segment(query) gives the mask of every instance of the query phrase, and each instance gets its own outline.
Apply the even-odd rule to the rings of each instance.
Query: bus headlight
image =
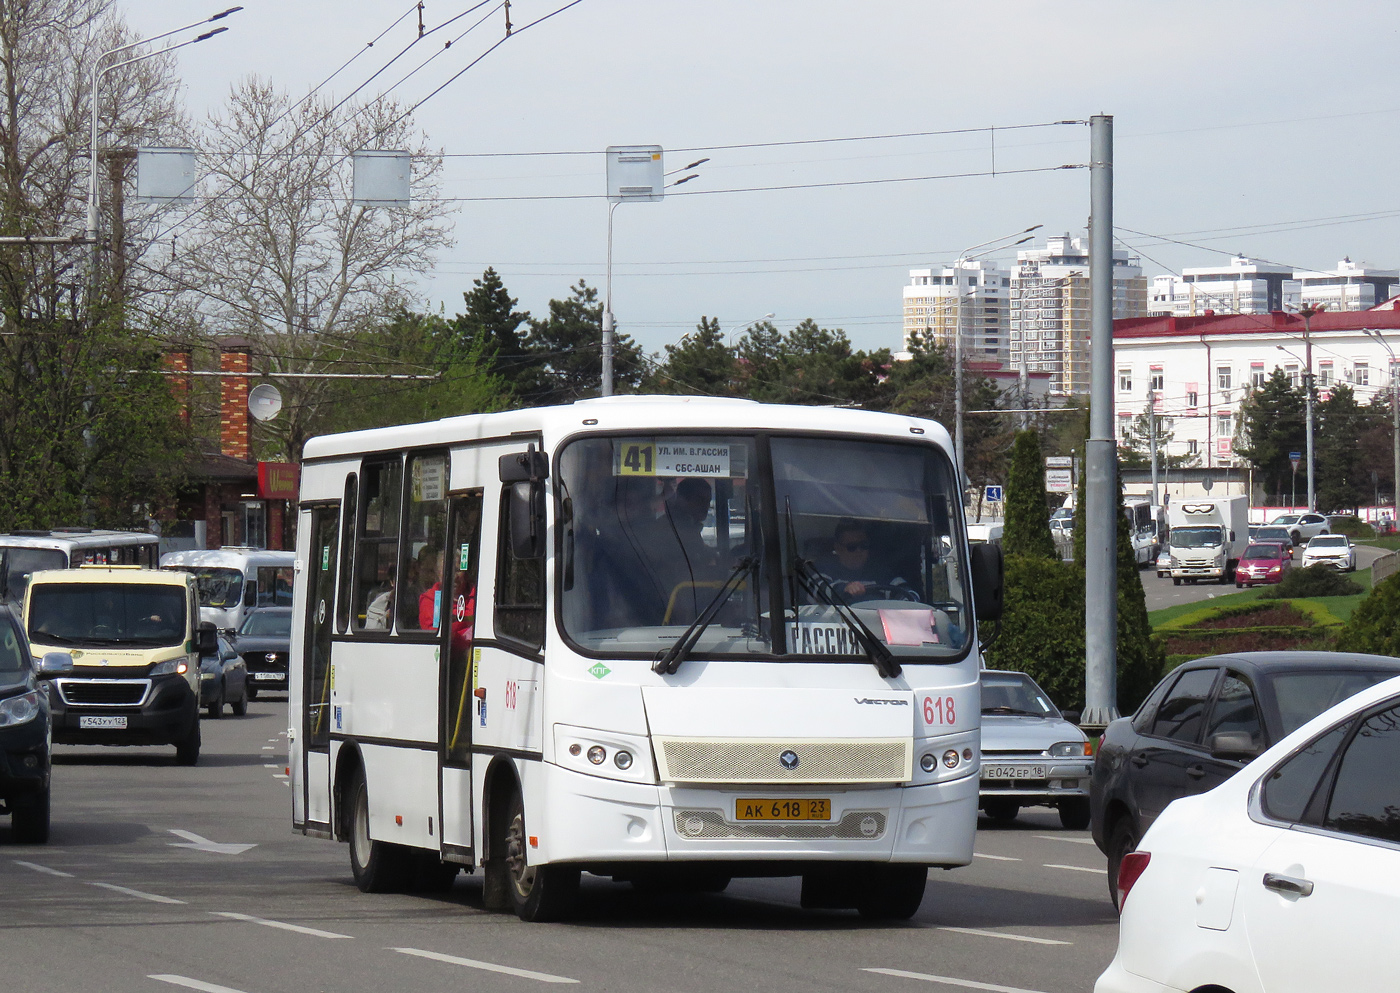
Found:
[[[635,783],[654,784],[656,780],[653,764],[650,760],[650,741],[646,736],[627,734],[555,724],[554,728],[555,744],[555,761],[561,767],[583,774]]]
[[[0,700],[0,727],[14,726],[25,723],[35,718],[39,712],[39,696],[37,690]]]

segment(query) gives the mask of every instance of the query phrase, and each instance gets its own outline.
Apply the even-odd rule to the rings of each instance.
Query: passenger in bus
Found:
[[[703,525],[709,514],[712,498],[710,484],[705,479],[692,477],[679,480],[674,494],[666,503],[666,514],[686,561],[689,571],[696,580],[711,572],[716,563],[716,552],[704,542],[702,535]]]
[[[390,565],[385,585],[378,591],[372,595],[366,610],[364,630],[388,630],[390,614],[392,609],[395,584],[395,572],[394,567]]]
[[[440,624],[442,585],[441,581],[442,563],[442,551],[436,545],[430,544],[420,550],[417,563],[417,583],[426,586],[418,596],[418,626],[421,631],[437,631]]]
[[[817,566],[826,578],[841,592],[851,599],[868,599],[867,591],[874,595],[881,589],[907,587],[906,581],[901,576],[891,575],[892,569],[871,562],[869,533],[865,525],[851,518],[843,518],[837,523],[833,536],[831,556]],[[909,597],[915,600],[914,591],[909,589]]]

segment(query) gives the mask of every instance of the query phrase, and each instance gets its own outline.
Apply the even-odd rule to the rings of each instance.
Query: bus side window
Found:
[[[341,521],[340,546],[340,569],[336,629],[346,633],[351,629],[350,612],[353,572],[353,552],[356,520],[357,477],[352,473],[347,476]]]
[[[495,633],[536,649],[543,646],[545,626],[544,558],[517,559],[512,552],[510,521],[509,487],[502,490],[499,520],[498,560],[495,603]]]
[[[397,578],[396,571],[400,517],[402,462],[396,458],[391,461],[365,464],[362,472],[364,487],[359,537],[355,567],[355,627],[362,630],[387,631],[392,626],[394,601],[397,595]]]
[[[447,456],[440,454],[410,457],[407,492],[408,510],[397,606],[397,629],[400,633],[417,631],[432,632],[439,630],[441,622],[444,551],[447,535]]]

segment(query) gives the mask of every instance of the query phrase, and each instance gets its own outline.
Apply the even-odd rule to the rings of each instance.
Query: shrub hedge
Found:
[[[1290,569],[1280,582],[1261,593],[1259,599],[1292,599],[1335,596],[1348,596],[1363,593],[1363,587],[1342,575],[1330,566],[1319,564],[1303,569]]]

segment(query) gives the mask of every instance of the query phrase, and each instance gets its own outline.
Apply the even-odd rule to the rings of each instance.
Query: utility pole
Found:
[[[1086,564],[1086,705],[1081,722],[1092,727],[1103,727],[1119,715],[1116,707],[1117,645],[1117,609],[1116,540],[1117,491],[1113,418],[1113,174],[1113,117],[1097,114],[1090,119],[1091,152],[1090,157],[1091,206],[1090,229],[1091,335],[1091,388],[1090,433],[1086,446],[1085,560]]]
[[[1152,496],[1151,503],[1155,506],[1159,505],[1158,494],[1158,465],[1157,442],[1157,420],[1155,410],[1155,390],[1148,390],[1148,408],[1151,470],[1151,488]]]

